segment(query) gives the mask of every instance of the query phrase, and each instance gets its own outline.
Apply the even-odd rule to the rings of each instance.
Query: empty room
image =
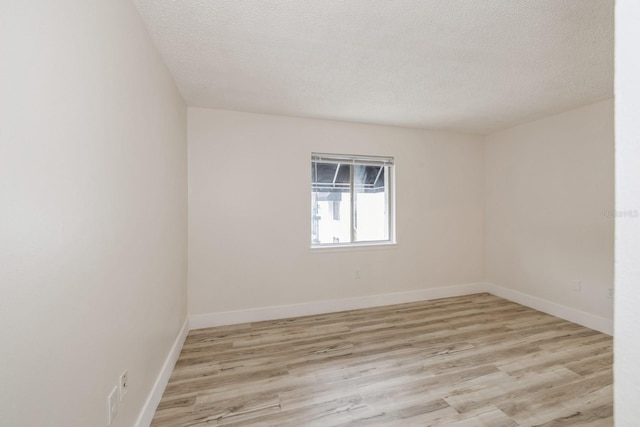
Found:
[[[3,1],[0,11],[0,426],[92,427],[269,426],[637,426],[640,419],[640,164],[640,3],[633,0],[233,0],[37,0],[29,2]]]

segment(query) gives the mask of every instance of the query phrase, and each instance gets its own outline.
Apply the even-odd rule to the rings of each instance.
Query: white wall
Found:
[[[130,0],[93,1],[71,0],[55,1],[3,2],[0,17],[0,173],[0,426],[104,426],[107,419],[106,397],[124,369],[129,369],[130,391],[122,403],[114,426],[132,426],[186,317],[186,107],[144,29]]]
[[[479,282],[483,279],[482,239],[483,227],[483,196],[482,143],[478,137],[398,128],[189,108],[189,314],[215,313],[243,309],[366,296]],[[394,156],[396,160],[397,246],[374,250],[356,249],[316,252],[310,250],[310,156],[313,151],[321,152]],[[355,268],[360,269],[361,279],[355,279]]]
[[[485,154],[486,185],[485,194],[485,273],[488,282],[557,304],[610,320],[613,315],[612,299],[608,298],[608,288],[613,286],[614,164],[613,100],[607,100],[519,126],[486,137]],[[572,291],[571,286],[573,280],[581,280],[582,292]]]
[[[640,218],[635,216],[620,217],[616,222],[616,263],[615,274],[616,280],[614,362],[615,374],[615,415],[616,425],[623,427],[637,425],[640,418],[640,362],[640,261]],[[616,139],[616,209],[622,212],[640,212],[640,104],[640,58],[638,54],[638,40],[640,40],[640,3],[634,0],[616,0],[616,60],[615,67],[616,117],[615,121]]]

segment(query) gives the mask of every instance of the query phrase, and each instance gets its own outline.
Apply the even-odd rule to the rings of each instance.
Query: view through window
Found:
[[[392,241],[392,224],[393,216],[390,190],[394,164],[393,158],[389,157],[357,156],[313,153],[311,165],[312,183],[312,206],[311,213],[312,225],[311,230],[312,246],[333,246],[373,242],[388,243]]]

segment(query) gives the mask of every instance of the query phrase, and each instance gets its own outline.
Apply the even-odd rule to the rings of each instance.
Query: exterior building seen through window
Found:
[[[313,153],[311,160],[311,174],[312,178],[311,193],[311,237],[312,247],[338,246],[381,243],[393,243],[393,222],[394,218],[391,193],[394,163],[394,159],[390,157],[361,156]]]

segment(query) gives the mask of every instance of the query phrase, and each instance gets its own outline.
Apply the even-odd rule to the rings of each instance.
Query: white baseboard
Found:
[[[135,424],[136,427],[149,427],[162,396],[183,346],[189,330],[189,320],[187,317],[168,354],[157,378],[147,398]]]
[[[243,310],[189,315],[189,322],[191,329],[195,329],[243,323],[328,313],[381,306],[428,300],[487,292],[500,297],[613,336],[613,321],[566,306],[490,283],[471,283],[460,285],[427,289],[336,300],[329,300],[289,305],[273,306]]]
[[[242,310],[189,315],[189,323],[192,329],[198,329],[226,325],[311,315],[374,307],[420,301],[458,296],[484,292],[486,287],[484,283],[472,283],[468,284],[385,294],[335,300],[329,300],[289,305],[284,305]]]
[[[526,294],[491,283],[485,284],[485,290],[494,295],[520,304],[592,329],[602,332],[609,335],[613,335],[613,320],[607,319],[569,307],[540,298]]]

